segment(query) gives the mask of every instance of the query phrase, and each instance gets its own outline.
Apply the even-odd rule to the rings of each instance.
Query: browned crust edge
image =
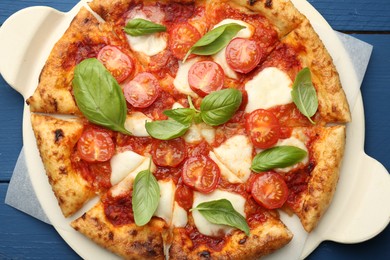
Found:
[[[62,120],[52,117],[36,114],[31,114],[31,121],[34,133],[36,138],[39,151],[50,184],[57,199],[62,212],[65,217],[71,216],[84,205],[84,203],[95,195],[91,190],[88,184],[72,166],[70,158],[73,149],[82,133],[84,126],[78,121],[68,121]]]

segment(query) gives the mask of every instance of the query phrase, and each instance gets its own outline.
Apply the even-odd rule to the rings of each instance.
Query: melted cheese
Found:
[[[173,82],[174,87],[181,93],[193,97],[198,97],[198,96],[190,87],[188,81],[188,73],[192,65],[198,61],[200,59],[196,58],[195,58],[188,60],[184,63],[180,61],[178,62],[179,64],[179,68],[177,72],[176,76]]]
[[[114,185],[118,183],[123,179],[130,173],[136,169],[146,158],[146,157],[140,155],[132,151],[126,151],[115,155],[111,158],[110,163],[112,171],[111,174],[111,178],[110,180],[112,185]]]
[[[149,136],[148,132],[146,131],[145,124],[146,122],[150,122],[153,120],[141,112],[133,112],[129,114],[128,113],[125,123],[125,128],[132,133],[133,136],[140,137],[145,137]]]
[[[188,220],[187,211],[181,207],[180,206],[176,201],[174,204],[174,207],[172,219],[172,226],[177,227],[185,227],[187,224]]]
[[[294,146],[304,150],[307,152],[308,152],[307,148],[303,142],[299,139],[295,137],[292,136],[291,138],[279,140],[277,144],[279,146]],[[285,173],[290,171],[302,165],[303,163],[303,165],[307,164],[309,160],[308,155],[306,155],[306,156],[303,160],[296,164],[288,167],[283,168],[279,168],[273,169],[277,172],[281,172]]]
[[[253,34],[254,30],[253,26],[247,23],[240,20],[230,19],[225,19],[221,21],[221,22],[214,26],[214,28],[230,23],[236,23],[240,25],[247,27],[242,29],[236,34],[234,38],[238,37],[243,38],[250,38]],[[221,66],[224,71],[226,76],[235,79],[237,79],[237,75],[235,71],[230,68],[226,60],[226,47],[223,48],[223,49],[216,54],[212,56],[213,60]]]
[[[200,123],[198,124],[192,124],[184,136],[183,135],[184,139],[187,143],[195,143],[195,144],[200,142],[204,139],[210,144],[214,142],[215,136],[215,129],[212,127],[204,123]]]
[[[246,216],[244,211],[246,199],[240,195],[234,193],[221,190],[218,189],[208,194],[203,194],[198,192],[194,192],[194,197],[193,208],[194,208],[201,203],[211,201],[223,199],[229,200],[232,204],[234,209],[239,213],[245,217]],[[199,231],[201,233],[208,236],[218,236],[222,235],[227,234],[234,229],[225,225],[213,224],[208,221],[195,209],[192,213],[195,225]]]
[[[133,36],[126,34],[129,44],[132,49],[133,50],[137,52],[141,52],[147,55],[148,56],[152,56],[157,54],[161,52],[166,49],[167,45],[167,41],[168,41],[166,33],[154,33],[152,34],[140,36]],[[150,21],[142,11],[136,13],[132,19],[139,18],[141,18]]]
[[[253,146],[247,136],[243,135],[237,135],[230,138],[223,143],[218,147],[213,150],[209,155],[219,166],[222,174],[229,182],[238,183],[244,183],[248,179],[251,172],[250,168],[252,159]]]
[[[158,182],[160,189],[160,198],[159,202],[158,207],[153,215],[159,217],[166,221],[168,225],[171,223],[172,219],[174,204],[174,198],[176,187],[176,186],[172,180],[159,180]]]
[[[288,75],[279,69],[274,67],[270,67],[263,70],[252,79],[245,84],[245,89],[248,94],[248,103],[245,112],[249,113],[255,110],[260,109],[266,109],[270,108],[274,106],[287,104],[292,102],[291,91],[292,82]]]

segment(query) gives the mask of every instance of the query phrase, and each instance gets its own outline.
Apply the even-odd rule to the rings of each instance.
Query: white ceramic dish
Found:
[[[344,243],[357,243],[368,239],[376,235],[388,225],[390,218],[390,204],[382,204],[383,198],[390,200],[390,175],[381,164],[364,153],[364,111],[360,94],[355,102],[353,93],[360,87],[353,66],[343,46],[334,32],[323,18],[310,4],[303,0],[293,0],[297,8],[309,18],[313,26],[324,42],[332,56],[339,71],[342,82],[350,102],[353,106],[353,122],[348,125],[347,132],[347,146],[340,179],[333,202],[317,228],[311,234],[306,234],[301,228],[297,219],[283,217],[295,234],[292,243],[285,248],[268,257],[272,259],[282,258],[297,259],[307,257],[323,240],[331,240]],[[26,99],[32,94],[37,85],[40,72],[54,44],[62,35],[77,12],[87,1],[80,1],[70,12],[62,13],[47,7],[35,7],[24,9],[14,14],[4,23],[0,29],[0,71],[5,80]],[[35,139],[31,128],[29,107],[25,105],[23,123],[23,138],[26,155],[27,166],[34,189],[43,209],[51,222],[58,232],[71,247],[82,257],[86,259],[111,259],[117,257],[100,247],[72,229],[69,225],[70,221],[79,216],[97,201],[92,201],[86,205],[73,218],[65,219],[62,214],[49,184],[36,146]],[[29,30],[24,29],[27,20],[29,25]]]

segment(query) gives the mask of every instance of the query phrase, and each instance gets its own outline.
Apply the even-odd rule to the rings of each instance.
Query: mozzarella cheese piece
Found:
[[[229,182],[238,183],[244,183],[248,179],[251,172],[250,168],[252,159],[253,146],[248,137],[244,135],[235,135],[227,140],[218,147],[213,150],[209,155],[219,166],[222,174]]]
[[[203,194],[198,192],[194,192],[194,197],[193,208],[194,208],[201,203],[206,202],[223,199],[227,199],[231,202],[234,209],[243,216],[245,217],[245,198],[240,195],[230,192],[217,189],[211,193],[207,194]],[[199,231],[201,233],[208,236],[219,236],[223,234],[228,234],[234,229],[225,225],[213,224],[206,220],[197,210],[193,210],[192,213],[195,225]]]
[[[195,58],[188,60],[184,63],[180,61],[177,63],[179,63],[179,67],[175,78],[173,82],[174,87],[181,93],[196,98],[199,96],[190,88],[190,86],[188,82],[188,73],[192,65],[198,61],[200,59],[196,58]]]
[[[277,146],[294,146],[306,151],[307,152],[308,152],[307,148],[304,143],[304,142],[297,138],[293,136],[287,139],[283,139],[278,141]],[[296,164],[288,167],[283,168],[279,168],[273,169],[277,172],[280,172],[285,173],[290,171],[298,167],[303,164],[308,164],[309,158],[307,154],[306,156],[303,160]]]
[[[166,223],[170,224],[172,220],[173,211],[174,205],[174,196],[175,194],[176,186],[172,180],[160,180],[159,179],[158,184],[160,188],[160,198],[159,202],[158,207],[153,215],[159,217],[166,221]]]
[[[267,109],[277,105],[281,105],[288,104],[292,102],[291,91],[292,82],[289,76],[284,72],[277,68],[273,67],[269,67],[264,69],[251,80],[245,84],[245,89],[248,95],[248,103],[245,112],[250,113],[255,110],[260,109]]]
[[[139,172],[149,169],[150,164],[150,169],[153,173],[156,169],[156,167],[149,157],[144,157],[137,154],[131,151],[127,151],[116,155],[110,160],[117,156],[121,156],[116,158],[114,163],[111,161],[111,167],[113,166],[118,167],[114,169],[120,169],[121,176],[126,176],[118,181],[118,178],[113,180],[113,176],[114,168],[112,168],[111,182],[113,186],[111,193],[113,197],[118,196],[131,190],[134,180]],[[138,164],[139,160],[141,162]],[[139,164],[136,166],[134,165]]]
[[[126,152],[119,153],[113,156],[110,161],[112,171],[111,174],[111,184],[114,185],[118,183],[123,179],[130,173],[136,169],[136,168],[142,164],[142,162],[147,158],[132,151],[124,151]]]
[[[175,201],[174,204],[174,206],[172,220],[172,225],[175,227],[185,227],[187,224],[188,220],[187,211],[184,209]]]
[[[128,114],[124,125],[126,129],[127,130],[131,132],[133,136],[140,137],[145,137],[149,136],[148,132],[146,131],[145,124],[146,122],[150,122],[153,120],[141,112],[133,112],[129,114]]]
[[[215,129],[212,127],[204,123],[201,123],[197,124],[192,124],[186,133],[183,137],[186,142],[189,143],[195,143],[195,144],[200,142],[204,139],[210,144],[214,142],[215,136]]]
[[[254,30],[253,26],[245,22],[240,20],[230,19],[225,19],[213,27],[213,29],[226,24],[231,23],[236,23],[240,25],[247,27],[242,29],[236,34],[237,35],[233,38],[241,37],[239,38],[250,38],[253,34]],[[230,68],[226,60],[226,47],[223,48],[223,49],[216,54],[212,56],[213,60],[221,66],[224,71],[226,76],[235,79],[237,79],[237,75],[235,71]]]
[[[147,55],[148,56],[152,56],[157,54],[166,49],[167,45],[167,40],[168,42],[167,35],[164,33],[153,33],[153,34],[138,36],[133,36],[126,34],[127,38],[128,41],[132,49],[133,50],[137,52],[141,52]],[[149,21],[151,20],[147,18],[143,12],[138,12],[133,18],[133,19],[138,18],[144,19]]]

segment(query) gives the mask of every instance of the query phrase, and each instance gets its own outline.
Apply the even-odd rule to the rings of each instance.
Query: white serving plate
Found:
[[[353,121],[347,126],[347,144],[339,182],[332,204],[318,226],[312,233],[308,234],[302,229],[297,218],[281,216],[295,235],[293,241],[284,248],[267,257],[267,259],[299,259],[307,257],[323,240],[330,240],[343,243],[355,243],[364,241],[371,238],[383,230],[388,224],[390,220],[390,203],[383,203],[383,197],[390,201],[390,176],[386,169],[378,162],[364,153],[364,113],[362,99],[359,91],[356,101],[353,94],[360,87],[352,64],[343,46],[335,33],[320,14],[308,3],[304,0],[292,0],[297,8],[306,15],[321,38],[332,56],[337,67],[347,96],[351,105]],[[55,42],[61,37],[80,8],[85,5],[87,1],[82,0],[71,11],[64,13],[48,7],[33,7],[24,9],[11,16],[0,28],[0,71],[5,80],[26,99],[33,94],[38,82],[40,72]],[[49,184],[37,149],[34,135],[31,128],[29,107],[25,105],[23,119],[23,138],[26,161],[31,181],[38,199],[49,220],[67,243],[82,257],[86,259],[116,259],[117,257],[89,240],[69,226],[69,223],[91,207],[97,200],[92,201],[86,205],[73,217],[65,219],[60,210],[56,199]],[[30,29],[26,31],[26,23]]]

